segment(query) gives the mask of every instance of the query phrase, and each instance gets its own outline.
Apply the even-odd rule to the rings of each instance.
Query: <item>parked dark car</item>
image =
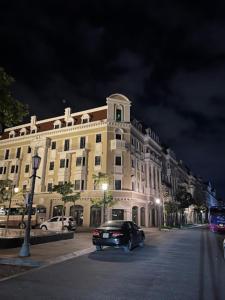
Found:
[[[92,240],[94,245],[96,246],[96,250],[98,251],[103,249],[103,246],[112,246],[117,248],[122,247],[126,253],[127,252],[131,251],[135,246],[139,246],[144,247],[144,242],[145,236],[143,230],[138,227],[133,221],[114,220],[103,223],[99,228],[96,228],[93,232],[93,236]]]

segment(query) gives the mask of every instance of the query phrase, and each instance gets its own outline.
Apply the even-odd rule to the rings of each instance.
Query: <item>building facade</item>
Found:
[[[47,210],[47,217],[51,217],[60,213],[62,202],[59,194],[52,192],[53,185],[70,181],[74,187],[74,192],[81,192],[81,196],[74,207],[73,203],[66,203],[65,215],[74,215],[79,225],[88,226],[98,226],[103,219],[102,209],[93,205],[92,199],[103,197],[103,192],[93,179],[93,174],[97,175],[99,172],[109,175],[109,190],[115,201],[113,206],[107,208],[107,219],[116,219],[134,220],[139,226],[158,226],[159,208],[156,204],[156,198],[163,199],[166,190],[168,196],[168,200],[173,201],[176,190],[179,182],[184,181],[188,184],[189,174],[179,163],[172,151],[163,151],[159,138],[150,128],[143,128],[142,124],[136,120],[130,118],[131,103],[128,98],[120,94],[113,94],[106,99],[106,105],[100,107],[79,112],[72,113],[70,108],[65,109],[64,115],[39,121],[32,115],[30,123],[25,124],[6,129],[0,139],[0,180],[10,179],[20,190],[27,191],[32,186],[30,177],[32,173],[31,164],[32,157],[36,150],[41,158],[41,164],[36,174],[41,178],[37,178],[35,188],[34,203],[44,205]],[[23,201],[23,196],[13,198],[14,203]]]

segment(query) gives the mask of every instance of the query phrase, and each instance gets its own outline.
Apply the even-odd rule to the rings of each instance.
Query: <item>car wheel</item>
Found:
[[[103,246],[101,245],[96,245],[96,250],[99,251],[103,250]]]
[[[26,228],[26,224],[23,222],[19,224],[19,228],[21,229],[25,229]]]
[[[44,231],[48,230],[47,229],[47,227],[45,225],[40,228]]]
[[[132,240],[129,240],[127,246],[126,244],[123,248],[125,253],[126,252],[127,253],[131,251],[132,249]]]

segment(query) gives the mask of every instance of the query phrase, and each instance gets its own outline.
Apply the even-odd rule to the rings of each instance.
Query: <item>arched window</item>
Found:
[[[138,208],[139,207],[136,206],[132,207],[132,221],[138,225]]]
[[[118,128],[116,129],[115,130],[115,139],[120,140],[122,140],[123,136],[123,130]]]
[[[115,120],[118,122],[122,122],[124,118],[123,113],[123,107],[120,105],[115,105]]]
[[[70,207],[70,215],[73,216],[76,222],[77,226],[82,226],[83,224],[83,206],[79,205],[75,205],[74,207],[74,205]]]

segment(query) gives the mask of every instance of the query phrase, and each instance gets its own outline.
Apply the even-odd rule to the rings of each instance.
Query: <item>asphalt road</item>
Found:
[[[225,300],[225,262],[223,258],[222,245],[223,236],[209,232],[203,228],[194,229],[178,230],[167,232],[157,232],[151,235],[146,234],[146,244],[144,248],[137,248],[127,254],[121,249],[108,248],[100,252],[95,252],[65,262],[29,272],[20,276],[0,283],[0,299],[66,299],[129,299],[168,300],[172,299],[183,300]]]

